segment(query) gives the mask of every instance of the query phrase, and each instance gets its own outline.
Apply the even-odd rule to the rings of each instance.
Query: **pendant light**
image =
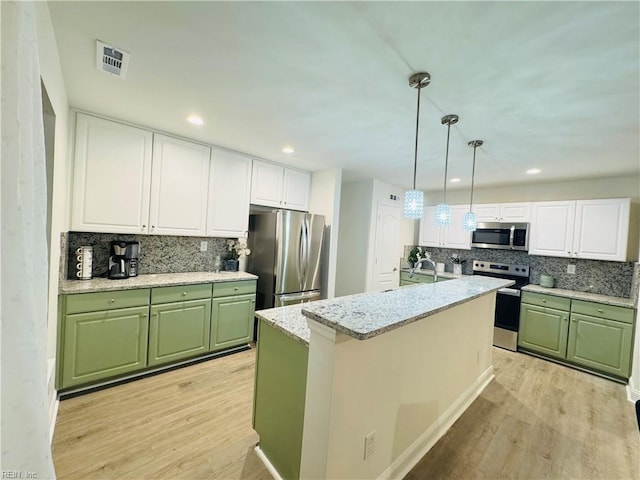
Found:
[[[447,125],[447,137],[445,161],[444,186],[444,192],[443,203],[437,205],[435,211],[435,224],[438,226],[446,226],[450,224],[451,220],[451,208],[446,202],[447,175],[450,132],[451,125],[457,123],[459,119],[458,115],[454,114],[450,114],[442,117],[441,122],[442,125]]]
[[[412,219],[419,219],[423,217],[424,197],[423,191],[416,190],[417,159],[418,149],[418,133],[420,106],[420,90],[430,84],[430,74],[426,72],[420,72],[412,75],[409,79],[409,87],[418,89],[416,124],[415,148],[414,155],[413,189],[405,192],[404,201],[404,217]]]
[[[475,174],[476,152],[477,147],[482,146],[484,142],[481,140],[473,140],[469,142],[468,141],[468,145],[473,147],[473,156],[471,188],[469,212],[464,215],[463,220],[463,227],[465,231],[475,231],[477,226],[477,218],[476,214],[472,211],[473,203],[474,181]]]

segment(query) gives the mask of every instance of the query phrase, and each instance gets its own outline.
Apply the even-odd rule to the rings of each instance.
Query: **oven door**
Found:
[[[520,290],[508,288],[498,290],[496,298],[496,306],[494,320],[494,345],[500,347],[513,351],[517,351],[517,337],[519,328],[520,306]]]

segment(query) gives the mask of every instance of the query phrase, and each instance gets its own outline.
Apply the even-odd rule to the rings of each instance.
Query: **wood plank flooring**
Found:
[[[523,354],[494,348],[495,379],[445,435],[412,470],[405,479],[640,479],[640,437],[632,403],[627,401],[625,386],[595,376]]]
[[[251,427],[255,349],[67,400],[61,401],[53,444],[53,456],[58,479],[252,479],[259,480],[272,478],[252,450],[259,438]],[[495,379],[460,419],[408,475],[406,479],[569,479],[640,479],[640,441],[632,403],[627,401],[624,386],[530,356],[494,348]]]

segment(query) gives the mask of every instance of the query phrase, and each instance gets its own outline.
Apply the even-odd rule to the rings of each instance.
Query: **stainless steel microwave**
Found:
[[[499,223],[489,222],[491,223],[478,223],[476,229],[472,235],[472,247],[480,248],[501,249],[528,251],[529,237],[529,223],[508,223],[503,222]]]

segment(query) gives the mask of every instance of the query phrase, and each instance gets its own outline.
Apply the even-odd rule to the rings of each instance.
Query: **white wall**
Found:
[[[625,197],[630,197],[633,203],[640,203],[640,174],[624,176],[597,178],[582,180],[525,184],[515,184],[511,186],[489,187],[474,189],[474,203],[489,203],[534,201],[570,200]],[[470,193],[468,189],[448,190],[447,195],[449,204],[468,204]],[[434,205],[441,201],[442,192],[426,192],[425,204]]]
[[[371,201],[373,190],[373,181],[368,181],[343,183],[341,188],[340,211],[340,219],[338,237],[338,243],[335,296],[341,296],[356,293],[364,292],[366,288],[366,273],[368,253],[368,246],[372,207]]]
[[[336,277],[338,246],[338,236],[340,220],[340,205],[342,174],[342,169],[329,169],[313,172],[311,182],[311,193],[309,203],[309,212],[318,214],[325,215],[324,260],[323,267],[323,298],[334,298],[336,289]]]
[[[370,291],[373,287],[375,232],[375,223],[378,205],[380,203],[397,206],[402,211],[404,189],[378,180],[367,179],[354,182],[346,182],[342,184],[342,191],[340,203],[340,228],[338,242],[338,263],[336,283],[336,295],[339,296]],[[403,218],[400,227],[396,255],[399,261],[403,254],[404,244],[413,243],[415,232],[414,221]]]
[[[54,380],[56,349],[58,282],[59,284],[60,233],[68,230],[69,214],[71,166],[69,140],[70,111],[55,37],[47,3],[35,1],[40,69],[41,78],[50,99],[55,115],[54,164],[53,174],[52,217],[51,221],[52,229],[51,236],[49,276],[47,354],[49,361],[49,374],[48,385],[50,405],[49,409],[51,422],[55,421],[55,399]]]

